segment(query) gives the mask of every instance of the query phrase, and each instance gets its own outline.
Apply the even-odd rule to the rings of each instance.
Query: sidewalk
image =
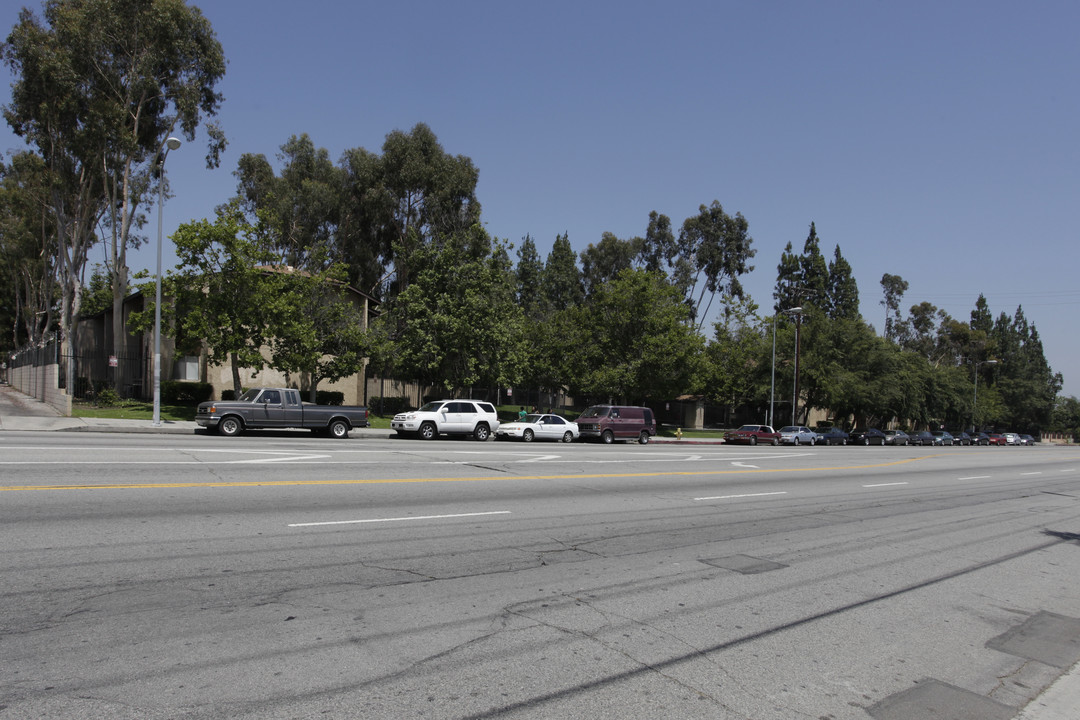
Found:
[[[70,417],[61,416],[51,407],[8,386],[0,386],[0,431],[68,431],[120,433],[192,434],[201,428],[193,421],[164,421],[156,427],[150,420],[134,420]],[[351,437],[390,438],[397,434],[388,429],[360,428],[349,431]],[[722,444],[720,438],[698,440],[655,437],[651,442],[666,444],[683,444],[687,445]]]

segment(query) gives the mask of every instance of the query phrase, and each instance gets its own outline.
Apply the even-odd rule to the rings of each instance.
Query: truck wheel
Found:
[[[647,444],[650,440],[650,434],[644,430],[640,432],[638,439],[639,444]]]
[[[473,433],[476,440],[482,442],[487,441],[490,435],[490,427],[485,423],[481,423],[476,426]]]
[[[534,438],[534,432],[530,429],[525,429],[522,434],[522,438],[524,442],[532,442]]]
[[[438,434],[436,426],[431,422],[425,422],[419,427],[418,434],[421,439],[428,440],[432,440],[436,438]]]
[[[349,429],[348,423],[343,420],[338,419],[331,422],[328,428],[329,434],[332,437],[338,439],[344,439],[348,437]]]
[[[602,433],[601,439],[604,444],[612,444],[614,441],[614,436],[611,430],[607,430]]]
[[[573,433],[570,431],[566,431],[562,438],[562,443],[571,443],[573,440]]]
[[[220,420],[218,427],[219,434],[230,437],[236,436],[242,431],[243,427],[241,421],[236,416],[228,416]]]

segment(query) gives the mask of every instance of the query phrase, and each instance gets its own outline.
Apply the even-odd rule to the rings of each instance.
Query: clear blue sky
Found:
[[[175,197],[165,208],[166,235],[181,222],[208,216],[235,192],[235,162],[245,151],[273,156],[290,135],[307,133],[335,159],[352,146],[379,152],[386,133],[425,122],[449,153],[469,156],[481,172],[478,191],[488,232],[516,243],[530,233],[545,256],[557,233],[566,232],[579,251],[608,231],[625,238],[643,234],[651,210],[667,214],[676,226],[714,199],[747,217],[757,254],[745,288],[767,310],[781,252],[788,241],[800,250],[813,220],[828,257],[837,244],[856,272],[864,317],[881,329],[880,277],[889,272],[911,283],[903,307],[926,300],[966,321],[979,293],[985,293],[994,316],[1021,307],[1040,332],[1051,367],[1065,375],[1065,394],[1080,395],[1076,208],[1080,206],[1080,4],[1073,2],[821,0],[662,2],[442,2],[344,3],[337,1],[232,0],[199,5],[216,30],[229,61],[220,120],[231,142],[220,170],[204,170],[205,137],[170,154],[167,164]],[[17,19],[18,3],[6,2],[0,18],[5,34]],[[17,149],[21,141],[0,128],[0,150]],[[153,251],[138,252],[132,266],[153,268]]]

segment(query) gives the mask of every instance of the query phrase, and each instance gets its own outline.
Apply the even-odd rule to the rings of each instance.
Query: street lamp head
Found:
[[[995,365],[999,363],[999,361],[995,359],[990,359],[992,360],[987,360],[983,362],[983,364],[990,365]]]
[[[178,138],[174,137],[169,137],[166,141],[166,145],[169,150],[177,150],[181,146],[181,142]]]
[[[790,308],[784,311],[784,312],[792,314],[797,314],[802,312],[803,308],[800,306],[795,306],[797,307]]]

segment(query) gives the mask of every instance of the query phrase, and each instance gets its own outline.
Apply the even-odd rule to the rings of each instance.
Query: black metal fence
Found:
[[[149,354],[138,350],[118,355],[100,351],[80,353],[64,353],[54,338],[50,338],[44,344],[25,347],[14,353],[7,359],[8,367],[14,369],[28,366],[39,367],[55,364],[59,366],[58,385],[75,399],[90,400],[107,388],[114,390],[119,397],[144,400],[149,398],[147,388],[152,369],[152,359]],[[74,388],[67,388],[68,367],[73,364]]]
[[[74,364],[74,388],[69,389],[69,393],[73,398],[83,400],[92,400],[105,389],[113,389],[120,398],[144,400],[148,398],[147,388],[152,370],[152,359],[142,352],[134,351],[115,356],[106,352],[92,352],[80,354],[60,354],[61,371],[60,375],[62,387],[65,382],[68,364]]]

